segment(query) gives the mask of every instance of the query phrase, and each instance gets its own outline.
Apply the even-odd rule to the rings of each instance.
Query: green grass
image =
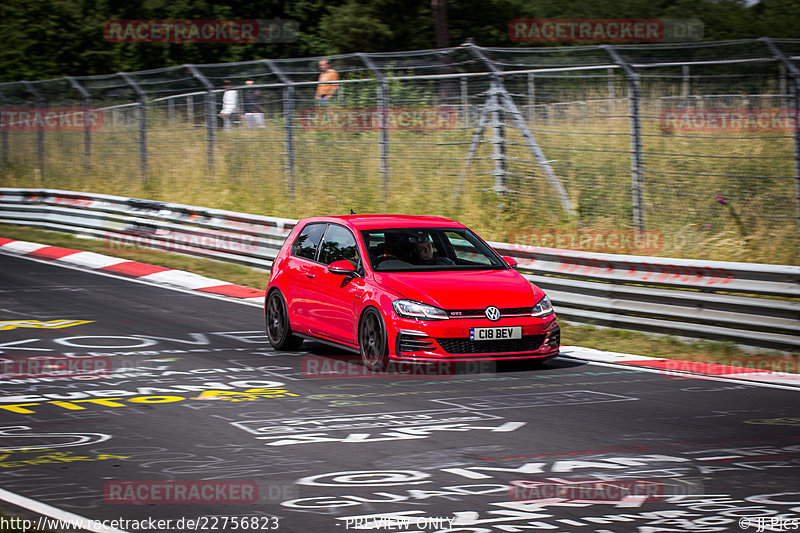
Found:
[[[748,365],[780,365],[782,370],[796,372],[800,360],[798,355],[786,355],[767,352],[757,353],[743,351],[732,343],[726,343],[705,341],[685,342],[670,336],[653,336],[631,331],[562,323],[562,343],[616,352],[716,363],[735,366]],[[72,235],[20,226],[1,225],[0,236],[13,239],[24,240],[57,246],[96,252],[142,262],[189,271],[236,284],[262,289],[266,287],[268,273],[263,271],[211,260],[164,253],[142,249],[122,249],[115,247],[111,251],[104,241],[76,237]]]

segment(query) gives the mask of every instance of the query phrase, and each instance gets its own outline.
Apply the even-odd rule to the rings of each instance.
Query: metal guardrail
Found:
[[[240,263],[257,268],[269,269],[274,258],[296,221],[288,219],[260,216],[208,208],[98,194],[53,190],[0,188],[0,223],[21,224],[104,239],[108,244],[109,252],[126,247],[139,247],[199,256]]]
[[[499,253],[516,258],[525,277],[547,291],[560,318],[569,321],[687,337],[731,341],[742,345],[792,351],[800,351],[800,267],[594,253],[501,243],[490,243]],[[97,194],[54,190],[0,188],[0,223],[28,225],[105,239],[111,253],[117,248],[133,246],[206,257],[267,269],[296,221],[207,208]]]

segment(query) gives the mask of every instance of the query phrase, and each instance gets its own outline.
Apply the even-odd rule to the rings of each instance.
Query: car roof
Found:
[[[462,224],[447,218],[434,216],[420,215],[374,214],[352,214],[354,215],[331,216],[314,217],[303,219],[301,223],[314,222],[335,222],[350,226],[357,230],[365,230],[391,228],[444,227],[463,228]]]

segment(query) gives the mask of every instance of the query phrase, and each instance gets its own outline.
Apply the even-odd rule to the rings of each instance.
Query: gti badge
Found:
[[[500,311],[497,307],[491,306],[490,306],[486,308],[485,313],[486,317],[491,321],[496,321],[500,319]]]

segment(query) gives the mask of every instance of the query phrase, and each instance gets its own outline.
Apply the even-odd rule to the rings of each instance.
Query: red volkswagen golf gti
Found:
[[[297,350],[305,338],[326,342],[361,354],[364,365],[371,370],[384,369],[389,361],[431,362],[518,359],[546,359],[559,354],[560,331],[551,303],[543,291],[514,270],[515,259],[502,257],[467,227],[449,219],[429,216],[353,215],[302,219],[288,237],[274,261],[266,293],[265,314],[269,341],[276,350]]]

